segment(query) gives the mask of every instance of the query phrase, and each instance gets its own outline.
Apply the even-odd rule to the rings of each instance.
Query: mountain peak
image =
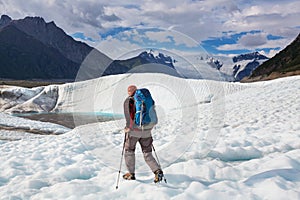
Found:
[[[11,21],[13,19],[11,18],[7,15],[2,15],[0,20],[3,21]]]
[[[27,21],[32,21],[38,23],[46,23],[44,19],[41,17],[37,16],[33,17],[32,16],[28,16],[24,18],[25,21],[29,20]]]
[[[141,58],[146,60],[150,63],[158,63],[164,65],[166,65],[172,68],[174,68],[173,64],[174,62],[174,61],[171,56],[166,55],[160,52],[153,51],[152,49],[148,51],[144,51],[140,53],[138,57],[142,57]]]
[[[15,22],[13,23],[27,27],[30,27],[28,28],[33,29],[41,31],[46,31],[42,29],[50,28],[48,27],[52,28],[52,30],[53,31],[56,31],[54,30],[59,29],[54,22],[55,21],[47,22],[44,19],[44,18],[38,16],[32,17],[33,16],[28,16],[23,19],[18,20],[14,20]],[[50,30],[47,31],[51,31],[51,30]]]
[[[263,55],[256,51],[256,52],[249,53],[245,54],[242,54],[238,56],[234,56],[232,59],[234,63],[245,60],[264,60],[269,59],[269,58]]]
[[[7,15],[2,15],[0,19],[0,27],[7,25],[12,19]]]

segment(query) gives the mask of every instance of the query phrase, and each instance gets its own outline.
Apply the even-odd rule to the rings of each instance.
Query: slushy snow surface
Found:
[[[159,109],[160,122],[153,132],[154,144],[168,183],[153,184],[153,175],[145,164],[139,146],[136,151],[137,167],[136,171],[137,181],[127,181],[120,179],[119,190],[115,190],[124,136],[122,131],[125,121],[121,120],[83,125],[59,135],[31,135],[27,132],[0,129],[0,134],[8,138],[18,134],[19,140],[14,141],[6,140],[0,140],[0,199],[244,199],[300,199],[300,104],[299,99],[300,77],[296,76],[272,81],[248,84],[214,82],[209,80],[203,84],[196,80],[191,80],[190,84],[196,95],[196,104],[188,106],[198,114],[185,115],[189,120],[181,120],[182,109],[176,108],[176,104],[171,105],[167,110]],[[30,121],[25,121],[1,113],[1,125],[14,124],[19,127],[28,126],[43,129],[48,126],[47,130],[56,126]],[[59,91],[59,100],[56,106],[63,110],[72,104],[67,92]],[[104,78],[112,85],[100,94],[112,92],[116,82],[123,80],[125,76],[113,76]],[[153,92],[158,105],[163,105],[166,96],[161,99],[159,93]],[[205,90],[206,95],[200,95],[201,86],[207,85],[210,90]],[[85,83],[78,83],[78,90],[83,89]],[[191,134],[185,140],[180,133],[184,133]],[[224,88],[222,97],[221,92],[217,90],[220,86]],[[192,121],[196,122],[197,126],[189,126]],[[121,175],[126,171],[123,163]],[[102,106],[97,105],[97,109]]]

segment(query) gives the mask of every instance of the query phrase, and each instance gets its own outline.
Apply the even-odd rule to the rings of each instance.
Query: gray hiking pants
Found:
[[[150,137],[137,137],[141,134],[145,135],[145,132],[141,132],[133,131],[133,133],[131,132],[128,134],[125,143],[125,155],[124,155],[126,167],[130,173],[135,173],[135,150],[137,142],[139,142],[144,156],[145,161],[151,169],[153,173],[154,172],[160,168],[157,162],[154,158],[152,154],[152,145],[153,139],[151,135],[151,132],[147,133]]]

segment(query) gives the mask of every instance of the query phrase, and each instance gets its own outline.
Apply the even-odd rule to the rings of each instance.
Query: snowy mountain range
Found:
[[[231,81],[239,81],[248,76],[252,73],[252,71],[256,69],[259,65],[268,60],[269,59],[265,56],[257,52],[253,52],[251,53],[243,54],[232,57],[228,56],[218,56],[214,55],[209,57],[210,58],[206,61],[212,66],[217,69],[222,73],[229,77],[228,80]]]
[[[244,77],[248,77],[258,66],[269,59],[265,56],[257,52],[252,52],[254,53],[242,54],[234,57],[209,55],[203,56],[190,56],[186,58],[195,66],[202,76],[198,77],[192,74],[196,73],[189,73],[189,77],[197,78],[199,79],[203,78],[211,80],[232,81],[241,81]],[[175,62],[175,68],[177,65],[180,69],[180,63],[176,64]]]
[[[2,15],[0,19],[0,41],[1,45],[0,50],[0,78],[19,79],[67,79],[74,80],[81,65],[85,65],[87,69],[82,79],[83,80],[91,79],[106,75],[120,74],[128,72],[159,72],[181,77],[190,78],[204,78],[212,80],[220,80],[233,81],[232,74],[223,72],[224,65],[222,60],[207,55],[203,56],[198,56],[190,59],[195,68],[188,67],[179,59],[173,58],[165,53],[152,50],[141,52],[137,56],[123,60],[112,60],[102,53],[84,43],[75,40],[69,36],[60,28],[56,26],[54,22],[45,22],[43,18],[39,17],[25,17],[24,19],[14,20],[6,15]],[[247,75],[261,60],[261,56],[252,57],[251,63],[243,63],[245,59],[249,62],[249,57],[244,55],[233,59],[235,59],[234,75],[236,81]],[[91,53],[92,60],[84,63],[84,59]],[[160,67],[157,65],[146,65],[149,64],[158,64],[169,68]],[[136,68],[138,66],[142,67]]]
[[[97,78],[106,75],[112,75],[125,73],[148,72],[158,72],[186,78],[204,79],[226,81],[240,81],[251,75],[254,70],[256,71],[252,76],[266,77],[267,75],[271,79],[279,74],[285,76],[299,74],[299,56],[296,52],[299,47],[299,35],[294,42],[268,62],[269,58],[257,52],[239,55],[232,58],[226,57],[204,55],[185,57],[193,66],[189,66],[183,59],[179,59],[164,52],[147,51],[141,52],[136,56],[123,60],[112,60],[104,54],[82,42],[76,41],[66,33],[53,22],[46,22],[42,17],[25,17],[24,19],[14,20],[6,15],[2,15],[0,19],[0,78],[9,79],[41,79],[46,80],[57,79],[74,81],[77,76],[81,65],[86,67],[83,76],[78,78],[78,80],[85,80]],[[258,66],[262,65],[264,62],[265,64],[257,70]],[[85,59],[91,57],[92,59]]]
[[[232,58],[234,64],[233,69],[233,75],[236,81],[239,81],[246,77],[250,76],[253,71],[261,64],[269,59],[269,58],[257,52],[252,52],[254,53],[243,54],[236,56]]]
[[[170,52],[161,52],[158,50],[153,50],[152,49],[143,51],[136,56],[129,58],[125,60],[117,60],[113,61],[111,65],[107,69],[103,75],[130,73],[161,73],[183,78],[204,79],[211,80],[234,81],[231,75],[224,74],[219,70],[222,66],[222,62],[212,57],[207,55],[203,59],[203,56],[196,56],[186,57],[182,58],[175,54],[169,55]],[[188,58],[188,62],[186,61]]]
[[[74,80],[78,72],[80,66],[84,65],[86,68],[82,80],[93,79],[105,75],[121,74],[128,72],[159,72],[169,74],[176,76],[183,76],[176,71],[174,66],[175,60],[161,52],[145,51],[134,57],[124,60],[112,60],[102,53],[84,43],[75,40],[69,36],[60,28],[56,26],[54,22],[46,22],[42,17],[25,17],[24,19],[14,20],[6,15],[1,15],[0,22],[0,78],[17,79],[67,79]],[[159,64],[161,68],[156,65],[146,65],[149,64]],[[209,63],[214,67],[215,63]],[[167,66],[168,68],[161,67]],[[142,67],[136,68],[138,66]]]
[[[160,73],[171,74],[169,75],[179,76],[174,67],[174,61],[171,57],[160,52],[154,51],[150,49],[151,50],[146,50],[141,52],[136,56],[134,56],[130,58],[122,60],[115,60],[107,67],[103,73],[104,76],[109,75],[128,73],[150,73],[148,72],[156,73],[154,72]]]

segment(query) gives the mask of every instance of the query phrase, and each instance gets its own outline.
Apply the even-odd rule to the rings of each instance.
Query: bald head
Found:
[[[133,96],[134,95],[136,90],[137,90],[137,87],[135,85],[131,85],[129,86],[127,92],[128,90],[128,95],[131,96]]]

